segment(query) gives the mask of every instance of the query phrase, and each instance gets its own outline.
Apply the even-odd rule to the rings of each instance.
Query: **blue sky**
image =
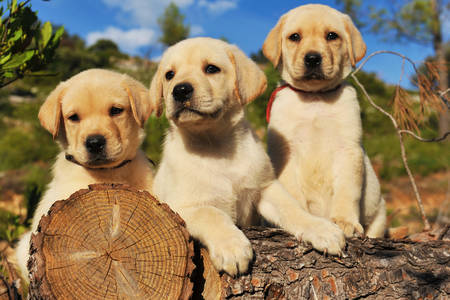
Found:
[[[54,0],[48,1],[32,0],[32,8],[38,11],[38,15],[41,20],[64,26],[70,34],[76,34],[83,38],[89,45],[101,38],[108,38],[115,41],[124,52],[133,55],[142,55],[150,50],[151,58],[158,58],[164,48],[157,42],[160,35],[157,19],[163,12],[165,7],[171,2],[176,3],[186,17],[186,23],[191,26],[191,36],[208,36],[217,38],[225,37],[232,43],[237,45],[248,54],[256,52],[260,49],[267,34],[282,14],[299,5],[310,3],[320,3],[336,7],[334,1],[265,0],[74,0]],[[363,36],[367,45],[367,55],[378,50],[389,50],[401,52],[418,63],[434,53],[431,46],[390,42],[384,42],[377,36],[369,32],[363,31]],[[401,74],[401,59],[388,55],[380,55],[371,60],[364,66],[364,70],[376,72],[381,78],[391,83],[397,82]],[[450,21],[448,17],[444,21],[444,40],[449,41]],[[380,0],[377,5],[389,5],[390,1],[386,0]],[[406,68],[406,74],[411,74],[411,68]]]

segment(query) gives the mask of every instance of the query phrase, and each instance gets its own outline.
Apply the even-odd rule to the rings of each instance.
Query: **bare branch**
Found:
[[[361,62],[359,66],[355,70],[352,74],[356,74],[357,72],[361,70],[361,69],[367,62],[369,60],[374,56],[380,54],[392,54],[400,57],[409,62],[413,67],[416,73],[419,73],[416,65],[415,62],[408,57],[400,53],[394,51],[384,50],[380,50],[372,53]]]
[[[442,101],[443,101],[446,106],[449,111],[450,109],[450,103],[445,96],[446,94],[450,92],[450,88],[447,89],[447,90],[439,92],[439,96]]]
[[[359,81],[355,75],[367,61],[367,60],[377,54],[372,53],[363,63],[357,70],[351,74],[352,77],[363,93],[366,98],[372,106],[385,115],[390,119],[397,133],[399,139],[401,151],[401,155],[403,163],[409,177],[421,214],[422,219],[424,224],[424,231],[430,231],[431,227],[426,216],[421,197],[416,184],[415,180],[409,167],[402,135],[399,128],[397,122],[394,117],[375,103],[367,92],[364,87]],[[403,57],[409,61],[411,60],[403,55],[398,55]],[[390,53],[390,51],[383,51],[380,53]],[[394,52],[393,54],[398,54]]]
[[[428,139],[423,138],[417,135],[411,131],[407,130],[399,130],[399,133],[402,134],[408,134],[412,136],[418,140],[424,142],[439,142],[445,140],[450,134],[450,132],[447,132],[442,136],[438,138],[434,138]]]

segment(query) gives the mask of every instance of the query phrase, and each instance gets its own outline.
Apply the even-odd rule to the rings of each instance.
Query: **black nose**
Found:
[[[94,154],[99,154],[103,152],[105,148],[106,143],[106,139],[101,135],[90,135],[92,136],[88,136],[85,142],[85,145],[89,153]]]
[[[180,102],[184,102],[188,100],[192,97],[194,89],[190,83],[180,83],[175,86],[172,93],[175,100],[176,101]]]
[[[317,67],[321,65],[322,58],[320,54],[316,52],[310,52],[305,55],[304,60],[305,66],[309,69]]]

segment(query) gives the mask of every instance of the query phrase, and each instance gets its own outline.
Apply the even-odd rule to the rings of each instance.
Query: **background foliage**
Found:
[[[24,196],[24,203],[27,213],[23,215],[0,209],[0,240],[14,241],[26,228],[35,206],[51,177],[50,169],[58,147],[49,134],[40,125],[36,115],[40,106],[52,89],[61,81],[89,68],[105,68],[127,73],[149,86],[157,64],[141,57],[130,57],[121,51],[114,42],[107,40],[100,40],[89,48],[80,37],[66,32],[60,26],[54,33],[50,23],[40,23],[36,15],[28,5],[29,1],[20,2],[8,1],[7,5],[2,7],[0,37],[4,37],[0,50],[0,84],[5,86],[0,91],[0,202],[6,197],[3,191],[12,190]],[[401,161],[398,140],[390,122],[387,118],[368,105],[359,94],[364,131],[364,146],[382,179],[389,180],[405,174]],[[447,145],[442,143],[426,144],[406,137],[406,145],[412,170],[418,175],[425,176],[434,172],[446,170],[450,162]],[[268,80],[268,87],[264,94],[247,106],[247,117],[259,136],[264,140],[266,127],[265,110],[270,95],[277,85],[280,79],[279,73],[264,57],[261,51],[250,55],[265,72]],[[161,40],[167,47],[187,37],[189,33],[189,26],[184,24],[184,18],[176,6],[170,5],[159,20],[162,31]],[[145,125],[147,135],[142,146],[147,155],[158,164],[160,160],[164,134],[169,122],[163,117],[158,119],[152,116]],[[392,103],[395,87],[385,83],[373,73],[358,72],[358,78],[378,104],[392,112]],[[421,133],[425,137],[437,136],[438,124],[436,114],[430,114],[427,119]],[[445,46],[448,61],[450,57],[450,44]],[[412,96],[418,96],[416,91],[408,91]],[[426,69],[422,66],[422,72],[427,73]],[[352,0],[350,4],[360,2]],[[433,62],[435,56],[428,59]]]

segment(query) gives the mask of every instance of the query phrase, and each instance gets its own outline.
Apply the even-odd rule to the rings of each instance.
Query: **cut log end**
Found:
[[[28,266],[31,273],[30,288],[31,299],[189,299],[193,287],[189,277],[194,267],[192,261],[193,245],[180,217],[171,211],[167,205],[158,203],[150,194],[119,185],[104,184],[91,186],[86,190],[82,190],[72,195],[68,200],[55,202],[47,216],[41,219],[38,233],[32,236],[31,255]]]

